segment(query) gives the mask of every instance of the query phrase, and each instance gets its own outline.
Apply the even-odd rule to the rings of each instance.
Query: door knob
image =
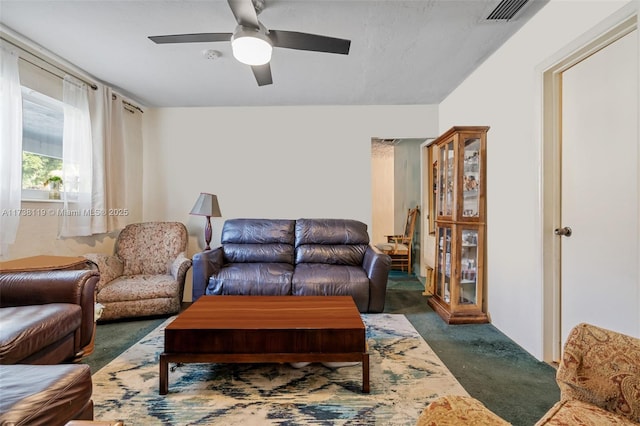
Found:
[[[565,227],[561,228],[558,228],[554,230],[555,235],[570,237],[572,234],[572,229],[569,227]]]

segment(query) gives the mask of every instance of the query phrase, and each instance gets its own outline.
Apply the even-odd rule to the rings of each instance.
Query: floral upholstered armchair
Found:
[[[534,426],[561,425],[591,425],[595,426],[614,425],[640,425],[640,339],[584,323],[574,327],[566,341],[556,377],[561,393],[561,398]],[[468,396],[443,396],[431,402],[418,418],[417,426],[437,425],[442,426],[455,426],[468,424],[479,425],[508,425],[508,423],[487,409],[480,401]]]
[[[115,243],[113,255],[99,254],[86,254],[84,257],[96,264],[101,275],[97,286],[96,302],[105,306],[99,320],[109,320],[122,318],[173,314],[179,312],[182,301],[186,274],[192,263],[185,255],[188,241],[188,233],[184,224],[177,222],[148,222],[127,225],[120,233]]]

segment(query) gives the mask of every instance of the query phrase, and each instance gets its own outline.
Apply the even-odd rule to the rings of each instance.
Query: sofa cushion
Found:
[[[293,264],[294,249],[292,245],[279,243],[251,244],[242,244],[228,243],[223,246],[224,257],[227,263],[254,263],[258,262],[275,263],[284,263]]]
[[[566,400],[556,403],[534,426],[543,426],[588,425],[599,426],[614,425],[619,426],[632,425],[636,426],[639,424],[619,415],[605,410],[593,404],[577,400]]]
[[[63,340],[65,336],[71,335],[80,327],[82,319],[82,311],[79,305],[60,303],[52,303],[48,304],[0,308],[0,364],[15,364],[52,344]]]
[[[293,243],[295,237],[294,233],[295,221],[278,219],[230,219],[225,222],[221,236],[225,263],[240,263],[255,262],[278,263],[293,263],[294,251]]]
[[[369,303],[369,280],[365,272],[361,267],[353,266],[335,265],[315,263],[305,263],[296,265],[292,280],[291,293],[294,295],[352,296],[360,312],[367,312]]]
[[[310,244],[306,244],[298,247],[297,246],[295,264],[308,263],[320,263],[338,265],[346,265],[362,267],[364,255],[367,249],[367,245],[332,245]]]
[[[291,294],[291,282],[293,274],[293,265],[284,263],[233,263],[224,266],[219,273],[211,277],[206,292],[207,295],[287,295]]]
[[[264,244],[277,243],[294,245],[294,233],[295,221],[283,219],[230,219],[225,221],[221,236],[221,242],[223,245],[228,243],[245,244]]]
[[[362,244],[367,245],[369,242],[369,237],[367,231],[367,225],[359,221],[346,219],[299,219],[295,221],[295,247],[305,244],[329,244],[327,245]]]
[[[80,364],[60,364],[58,365],[0,365],[0,424],[23,425],[52,425],[63,424],[72,419],[86,407],[91,402],[92,388],[91,372],[88,365]]]
[[[97,301],[103,303],[144,300],[160,298],[175,298],[180,292],[179,283],[174,279],[172,275],[126,275],[117,278],[108,283],[97,295]]]
[[[326,263],[331,264],[361,266],[369,241],[366,224],[355,220],[339,219],[300,219],[296,221],[295,263]]]

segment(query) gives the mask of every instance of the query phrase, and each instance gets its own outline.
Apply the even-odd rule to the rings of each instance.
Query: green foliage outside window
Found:
[[[55,174],[54,171],[60,171],[62,168],[62,159],[45,156],[23,151],[22,174],[22,189],[45,189],[45,183],[51,176]]]

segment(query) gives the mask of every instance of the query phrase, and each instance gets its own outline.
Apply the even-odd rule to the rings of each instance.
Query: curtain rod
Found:
[[[18,58],[38,68],[55,76],[59,78],[65,78],[57,74],[52,71],[22,57]],[[141,114],[145,112],[138,106],[126,101],[126,100],[122,99],[123,104],[132,108],[140,112]],[[84,81],[86,80],[81,80],[86,84],[90,86],[93,90],[97,90],[97,85]],[[112,95],[112,99],[114,100],[117,98],[116,95]],[[61,71],[65,71],[59,68]]]
[[[140,107],[129,102],[120,96],[122,99],[122,103],[127,106],[132,108],[140,112],[140,113],[144,113],[144,112]],[[116,100],[117,99],[117,95],[113,94],[112,95],[112,100]]]
[[[13,46],[28,55],[32,56],[50,66],[62,72],[73,76],[89,86],[92,90],[97,90],[98,86],[94,83],[90,82],[74,73],[70,72],[31,52],[9,40],[4,37],[0,37],[1,40]],[[64,77],[34,62],[29,60],[22,55],[19,55],[19,59],[24,61],[38,68],[59,78],[63,79]],[[123,98],[122,100],[123,104],[140,112],[141,113],[145,112],[138,106],[127,101]],[[113,99],[116,99],[115,95],[113,95]]]
[[[141,108],[136,105],[133,104],[123,99],[122,101],[124,105],[132,108],[138,111],[143,114],[144,112]]]
[[[86,84],[94,90],[97,90],[98,86],[94,83],[90,82],[74,73],[64,69],[52,63],[46,59],[39,56],[31,52],[26,50],[20,46],[3,37],[0,37],[1,40],[13,46],[21,51],[38,59],[42,61],[48,65],[64,73],[71,75],[80,80]],[[60,78],[65,78],[57,74],[51,70],[44,67],[31,61],[20,55],[19,58],[20,59],[47,72]]]
[[[90,82],[83,78],[58,66],[12,42],[4,37],[0,37],[1,40],[13,46],[26,54],[34,57],[52,67],[62,72],[73,76],[89,86],[92,90],[97,90],[98,86],[94,83]],[[24,55],[19,55],[19,59],[24,61],[46,72],[59,78],[63,79],[64,75],[60,75],[51,70],[44,67],[24,57]],[[141,113],[145,112],[139,107],[123,99],[122,100],[123,104],[140,112]],[[115,95],[113,95],[113,96],[115,100]]]

